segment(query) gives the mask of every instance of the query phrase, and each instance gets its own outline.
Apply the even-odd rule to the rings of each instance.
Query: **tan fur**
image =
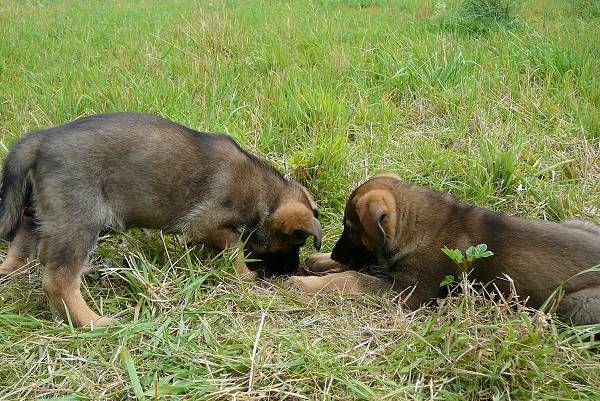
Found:
[[[310,256],[305,262],[305,269],[312,273],[317,273],[330,272],[328,273],[344,271],[348,270],[348,267],[335,261],[331,260],[331,253],[318,253]]]
[[[378,243],[387,239],[394,239],[396,232],[396,208],[395,199],[389,191],[379,190],[374,190],[366,193],[356,200],[356,208],[360,221],[361,226],[369,233],[369,237],[363,239],[369,241],[375,239]]]
[[[511,277],[518,295],[532,307],[540,307],[558,286],[566,280],[565,296],[558,310],[560,318],[579,324],[600,323],[600,273],[589,273],[574,277],[578,273],[600,263],[600,228],[592,223],[583,221],[567,221],[560,224],[529,220],[494,213],[486,209],[460,203],[452,197],[439,192],[409,184],[392,175],[382,175],[367,181],[353,192],[346,206],[344,231],[333,250],[331,263],[318,256],[318,264],[331,267],[336,263],[347,263],[356,268],[366,264],[376,265],[398,292],[412,292],[407,304],[415,308],[435,298],[446,296],[445,290],[438,285],[447,274],[459,276],[460,272],[456,266],[440,249],[446,246],[464,251],[469,246],[485,243],[494,255],[476,262],[469,278],[484,284],[490,283],[504,293],[510,292],[510,285],[502,278],[505,274]],[[377,246],[379,235],[377,222],[371,217],[381,215],[382,205],[395,204],[395,217],[381,227],[386,234],[386,244]],[[325,291],[331,288],[325,276],[318,280],[300,277],[290,279],[290,286],[305,288],[315,291]],[[360,255],[371,255],[368,260],[357,261]],[[371,292],[373,288],[365,285],[365,291]],[[310,257],[306,265],[314,263]],[[393,202],[383,200],[392,197]]]
[[[254,281],[259,277],[255,271],[250,270],[245,262],[245,256],[243,252],[241,252],[234,258],[234,268],[238,276],[243,279],[247,281]]]
[[[77,327],[92,326],[98,327],[109,325],[114,322],[114,319],[99,316],[89,308],[81,294],[80,289],[81,278],[78,275],[64,274],[69,271],[62,266],[47,264],[43,276],[42,287],[50,302],[59,312],[64,317],[68,320],[70,319],[73,325]]]
[[[313,276],[291,276],[284,284],[287,289],[296,289],[308,294],[327,293],[355,294],[370,293],[380,295],[390,291],[393,285],[388,281],[369,275],[354,271],[346,271],[333,273],[321,277]]]
[[[316,217],[313,216],[313,212],[307,208],[304,204],[294,201],[287,202],[274,212],[270,219],[273,227],[285,234],[290,236],[299,231],[303,232],[318,239],[319,243],[322,234],[320,224]]]
[[[36,240],[30,231],[23,228],[21,228],[16,231],[15,237],[11,243],[4,261],[0,267],[0,276],[18,273],[22,273],[26,271],[23,267],[35,259]]]

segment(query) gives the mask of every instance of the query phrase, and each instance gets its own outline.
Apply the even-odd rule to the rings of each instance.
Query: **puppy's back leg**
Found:
[[[557,314],[562,321],[569,321],[577,325],[582,325],[598,323],[600,322],[600,286],[588,288],[566,295],[560,303]]]
[[[34,230],[35,226],[32,217],[27,217],[17,230],[14,238],[9,247],[6,258],[0,267],[0,276],[12,274],[16,272],[34,259],[38,240],[37,236]]]
[[[81,275],[88,257],[95,247],[100,231],[107,225],[113,223],[112,210],[106,202],[99,177],[94,174],[102,174],[90,168],[95,166],[93,158],[89,163],[82,163],[74,168],[68,168],[68,164],[55,162],[62,156],[58,149],[53,149],[49,154],[39,160],[32,174],[36,212],[39,223],[40,246],[38,258],[45,267],[42,279],[42,287],[50,302],[64,318],[70,317],[73,324],[80,327],[85,325],[104,326],[110,324],[112,320],[100,316],[90,309],[84,300],[80,291]]]
[[[95,245],[99,230],[85,229],[77,229],[64,236],[46,236],[41,239],[40,250],[40,261],[44,261],[45,267],[43,278],[43,289],[48,297],[50,302],[66,320],[68,315],[75,326],[80,327],[92,324],[96,326],[105,326],[112,323],[111,319],[100,316],[90,309],[83,298],[80,291],[81,277],[87,257]]]

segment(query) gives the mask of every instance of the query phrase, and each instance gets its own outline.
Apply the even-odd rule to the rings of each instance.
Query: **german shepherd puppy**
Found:
[[[453,261],[440,251],[444,247],[463,249],[484,242],[495,255],[477,261],[469,277],[479,283],[491,284],[504,294],[510,291],[510,282],[499,278],[505,274],[513,280],[517,295],[527,299],[530,306],[539,308],[560,284],[581,271],[600,264],[600,227],[589,222],[573,220],[559,224],[543,221],[534,221],[498,214],[483,208],[461,203],[451,196],[403,182],[396,175],[388,174],[373,178],[356,189],[351,195],[345,208],[343,233],[330,254],[318,254],[306,260],[308,269],[314,271],[339,271],[322,277],[310,276],[293,276],[285,283],[288,288],[299,288],[311,293],[336,291],[381,293],[392,288],[399,292],[413,292],[406,301],[409,307],[416,308],[432,299],[447,296],[447,290],[438,285],[446,275],[459,275],[460,271]],[[558,309],[559,317],[577,324],[588,324],[600,322],[600,273],[587,273],[565,282],[565,295]],[[338,272],[349,268],[359,270],[370,265],[377,266],[377,275],[367,275],[356,271]]]
[[[267,274],[284,274],[296,271],[299,264],[299,251],[309,236],[313,236],[316,250],[321,246],[321,230],[314,201],[303,186],[286,178],[270,165],[240,148],[236,142],[227,136],[201,133],[153,115],[134,113],[108,113],[82,118],[63,125],[29,134],[16,143],[7,156],[3,168],[0,211],[0,237],[14,237],[0,273],[9,274],[34,256],[37,241],[39,261],[44,265],[43,288],[53,306],[64,316],[68,313],[75,326],[110,324],[112,319],[99,316],[88,307],[80,292],[80,278],[84,264],[95,247],[99,233],[107,227],[119,231],[135,227],[162,229],[168,232],[183,232],[188,240],[202,243],[216,250],[244,246],[248,257],[261,260]],[[242,274],[250,273],[241,254],[237,266]]]

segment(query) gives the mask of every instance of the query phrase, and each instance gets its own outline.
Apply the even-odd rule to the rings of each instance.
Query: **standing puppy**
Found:
[[[135,227],[155,228],[173,232],[183,232],[189,240],[200,242],[219,251],[244,244],[251,258],[261,260],[267,274],[291,273],[299,267],[299,250],[309,236],[314,236],[314,248],[320,248],[321,231],[314,202],[301,184],[289,180],[268,164],[243,150],[229,137],[198,132],[156,116],[136,113],[109,113],[83,118],[60,126],[32,133],[21,139],[7,155],[3,170],[0,211],[0,236],[14,239],[0,273],[7,274],[20,267],[33,252],[39,240],[38,258],[44,266],[43,288],[53,306],[65,317],[67,312],[75,325],[82,326],[92,323],[97,326],[109,324],[111,320],[99,316],[88,307],[80,292],[80,278],[83,265],[95,246],[100,231],[108,227],[117,230]],[[237,263],[242,273],[249,272],[242,260]],[[30,214],[33,206],[36,222]]]
[[[415,308],[434,298],[446,296],[446,290],[438,285],[447,274],[461,274],[453,261],[440,251],[443,247],[463,249],[484,242],[495,255],[477,261],[469,278],[481,283],[491,283],[503,293],[510,292],[509,282],[500,278],[505,274],[511,277],[518,295],[529,299],[528,305],[539,308],[560,284],[577,273],[600,263],[600,227],[584,221],[567,221],[560,224],[542,221],[534,221],[498,214],[483,208],[461,203],[451,196],[403,182],[397,176],[389,174],[376,177],[363,184],[352,193],[347,203],[344,216],[344,229],[330,256],[324,254],[316,255],[307,261],[307,267],[314,271],[339,270],[347,266],[356,270],[371,265],[377,266],[382,277],[370,276],[356,271],[336,273],[323,276],[293,277],[287,281],[287,287],[298,287],[308,292],[335,291],[380,293],[392,288],[397,291],[413,291],[407,302],[410,307]],[[559,317],[577,324],[600,323],[600,273],[588,273],[569,280],[565,286],[565,296],[559,308]]]

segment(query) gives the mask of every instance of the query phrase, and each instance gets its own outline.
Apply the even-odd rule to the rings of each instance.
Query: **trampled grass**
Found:
[[[153,112],[200,130],[226,132],[306,185],[320,205],[327,250],[340,232],[344,202],[353,187],[378,172],[392,171],[412,182],[449,192],[466,201],[524,217],[558,220],[578,216],[600,222],[600,26],[597,1],[397,1],[375,0],[268,2],[236,1],[212,2],[10,1],[0,2],[0,143],[3,155],[17,138],[34,129],[58,124],[86,114],[122,110]],[[231,274],[230,255],[210,255],[198,248],[189,249],[176,238],[140,230],[102,240],[94,261],[95,271],[85,280],[84,295],[95,309],[120,318],[121,326],[91,331],[72,329],[52,314],[40,289],[40,269],[35,265],[24,275],[0,282],[0,400],[43,399],[79,400],[164,399],[389,399],[597,399],[600,386],[600,359],[594,338],[600,327],[568,328],[544,315],[513,305],[514,300],[484,299],[465,286],[462,294],[411,314],[392,298],[322,296],[308,299],[281,289],[277,280],[252,285],[238,282]],[[486,13],[475,12],[478,3],[486,3]]]

